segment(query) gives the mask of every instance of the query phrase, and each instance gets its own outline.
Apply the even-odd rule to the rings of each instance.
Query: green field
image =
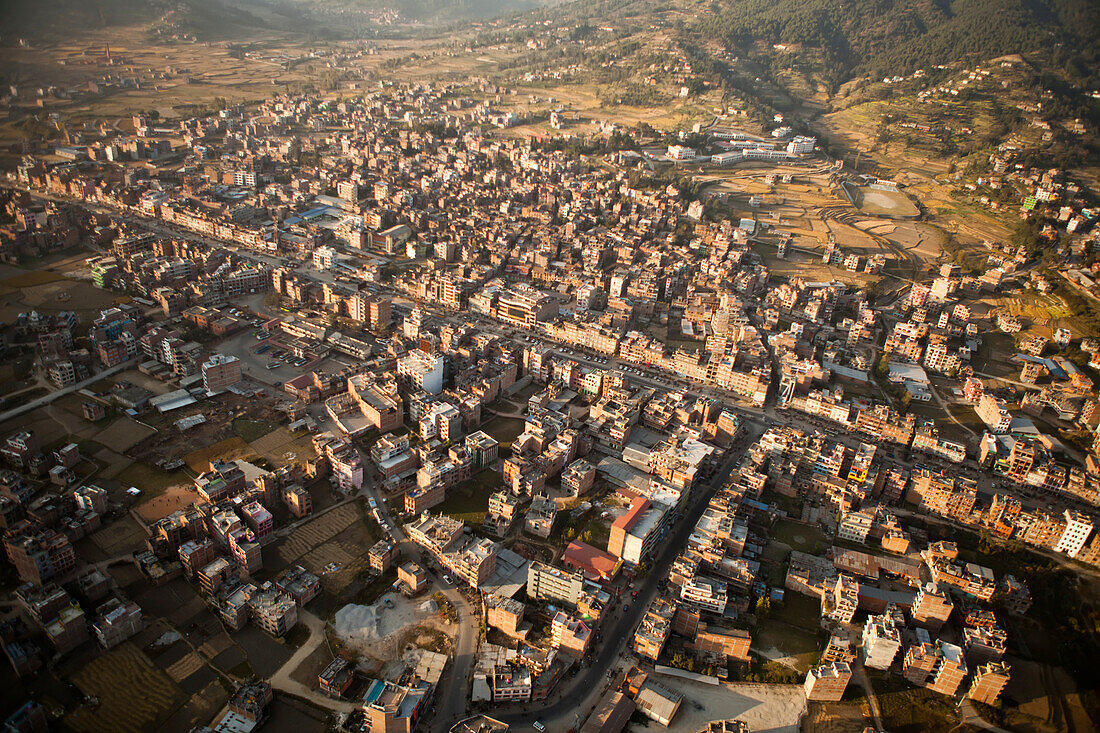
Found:
[[[502,488],[500,473],[486,469],[459,485],[448,490],[445,501],[433,509],[472,526],[481,524],[487,512],[489,497]]]

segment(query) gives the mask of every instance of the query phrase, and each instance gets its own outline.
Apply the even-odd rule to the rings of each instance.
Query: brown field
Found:
[[[115,451],[122,453],[126,451],[157,431],[128,417],[121,417],[106,427],[98,431],[95,440]]]
[[[69,310],[76,311],[81,317],[82,322],[87,323],[103,309],[111,306],[120,298],[119,294],[99,289],[88,283],[70,280],[51,272],[32,273],[8,279],[18,282],[26,280],[28,284],[13,288],[4,288],[0,293],[0,320],[11,321],[20,313],[32,309],[51,314]],[[49,281],[42,283],[34,283],[34,275],[49,276]]]
[[[140,547],[146,536],[145,532],[132,517],[127,515],[107,525],[89,536],[91,540],[108,558],[124,555]]]
[[[98,656],[73,676],[72,681],[86,694],[98,698],[98,706],[93,708],[83,707],[66,716],[65,723],[68,729],[82,732],[125,733],[137,733],[156,729],[184,702],[185,696],[166,674],[157,668],[146,655],[130,643],[125,643],[115,649]]]
[[[234,460],[241,459],[250,461],[258,457],[253,449],[239,437],[231,437],[203,448],[191,451],[182,457],[185,462],[196,474],[209,470],[209,463],[214,460]]]
[[[314,456],[311,437],[308,433],[303,436],[296,436],[283,426],[248,444],[250,448],[259,455],[279,465],[299,462]]]
[[[55,272],[36,270],[38,271],[29,271],[16,275],[0,279],[0,286],[8,288],[19,289],[47,284],[66,279],[63,276]]]

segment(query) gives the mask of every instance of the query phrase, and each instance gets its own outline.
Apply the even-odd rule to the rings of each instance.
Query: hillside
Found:
[[[907,73],[917,68],[971,59],[981,60],[1012,53],[1041,52],[1057,62],[1070,76],[1083,82],[1100,82],[1100,51],[1095,34],[1100,25],[1100,4],[1088,0],[600,0],[577,0],[552,10],[532,13],[530,19],[565,25],[606,26],[628,31],[657,27],[674,29],[696,44],[719,44],[728,50],[743,52],[785,46],[818,51],[832,83],[838,84],[857,75],[868,74],[873,77]]]

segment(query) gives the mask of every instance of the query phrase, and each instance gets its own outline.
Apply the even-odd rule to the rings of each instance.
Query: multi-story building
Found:
[[[1010,679],[1010,667],[1006,664],[999,662],[990,662],[975,669],[973,681],[971,686],[967,693],[968,697],[989,705],[993,705]]]
[[[208,394],[218,394],[241,382],[242,376],[240,361],[237,357],[218,354],[213,354],[201,367],[204,388]]]
[[[1067,526],[1055,546],[1055,550],[1066,554],[1072,557],[1077,557],[1086,544],[1094,528],[1092,519],[1087,515],[1077,512],[1066,510],[1064,515]]]
[[[935,642],[921,641],[909,647],[903,661],[903,674],[909,682],[917,686],[925,687],[941,694],[955,696],[967,675],[967,668],[962,648],[939,639]]]
[[[551,622],[551,637],[554,648],[567,653],[577,658],[583,658],[587,652],[594,636],[592,629],[583,621],[563,611],[557,611]]]
[[[816,701],[833,702],[841,700],[851,678],[851,670],[849,664],[842,662],[833,662],[828,664],[812,668],[808,672],[804,682],[804,690],[807,700]]]
[[[443,388],[443,356],[439,354],[431,354],[415,348],[397,361],[397,373],[399,377],[418,388],[430,394],[439,394]]]
[[[576,571],[571,572],[536,561],[531,563],[528,570],[527,591],[528,598],[533,600],[565,603],[572,607],[576,605],[584,584],[584,578],[583,573]]]
[[[885,614],[868,616],[862,635],[862,646],[864,663],[866,667],[885,670],[890,668],[897,656],[902,644],[901,632],[904,628],[904,620],[895,608],[888,608]]]
[[[368,551],[368,557],[369,567],[375,572],[381,574],[387,572],[398,558],[400,553],[396,543],[386,537],[377,541]]]

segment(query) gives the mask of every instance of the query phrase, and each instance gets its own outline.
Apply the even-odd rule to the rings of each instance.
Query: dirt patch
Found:
[[[250,461],[258,457],[248,444],[241,438],[235,436],[187,453],[183,458],[188,467],[197,474],[209,470],[210,463],[215,460],[234,460],[241,459]]]
[[[314,453],[310,436],[296,436],[285,427],[281,427],[249,443],[251,449],[261,456],[275,463],[281,464],[301,462],[311,457]]]
[[[126,554],[140,548],[146,537],[145,533],[137,521],[127,515],[93,533],[90,537],[91,541],[102,551],[107,558],[111,558]]]
[[[122,454],[157,431],[153,428],[139,423],[128,417],[121,417],[97,433],[94,440]]]
[[[162,493],[149,499],[138,505],[135,509],[144,520],[151,523],[159,520],[168,515],[193,503],[199,496],[191,483],[165,488]]]

